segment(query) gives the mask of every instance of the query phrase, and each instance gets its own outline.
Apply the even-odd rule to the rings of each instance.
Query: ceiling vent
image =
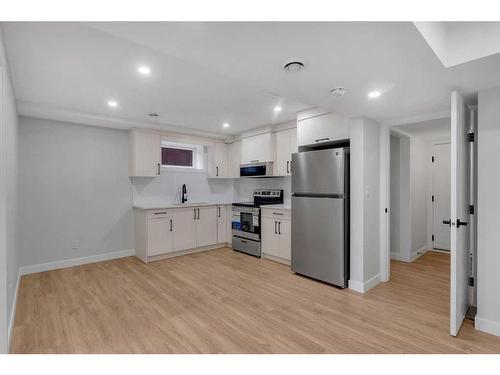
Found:
[[[347,90],[346,88],[342,87],[338,87],[331,89],[330,92],[333,96],[338,97],[342,97],[346,94]]]
[[[283,70],[287,71],[285,72],[295,73],[299,72],[303,70],[305,66],[304,63],[298,60],[290,60],[283,65]]]
[[[160,116],[156,113],[150,113],[149,112],[148,117],[152,119],[156,119]]]

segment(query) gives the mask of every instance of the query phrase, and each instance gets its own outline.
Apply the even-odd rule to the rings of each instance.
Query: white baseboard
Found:
[[[402,261],[406,262],[409,261],[405,259],[401,253],[399,253],[391,252],[390,255],[391,260]]]
[[[432,242],[431,244],[427,244],[422,247],[419,249],[413,252],[412,253],[412,257],[411,261],[413,261],[417,259],[426,253],[430,249],[432,249]]]
[[[16,285],[12,307],[11,312],[8,328],[8,352],[10,352],[11,343],[12,339],[12,335],[14,326],[18,294],[21,276],[20,270],[19,269]]]
[[[84,257],[78,258],[69,259],[58,261],[27,266],[22,266],[20,269],[20,275],[24,275],[41,272],[64,268],[86,264],[109,260],[121,258],[135,255],[135,249],[126,250],[107,253]]]
[[[480,330],[480,331],[500,337],[500,323],[495,321],[490,320],[476,316],[475,319],[475,329]]]
[[[378,274],[377,275],[373,277],[367,281],[363,283],[360,282],[355,280],[349,280],[349,289],[353,290],[360,293],[365,293],[381,282],[381,276],[382,275]]]

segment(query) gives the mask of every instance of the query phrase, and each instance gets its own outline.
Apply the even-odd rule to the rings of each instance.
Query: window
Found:
[[[204,170],[204,145],[178,143],[167,141],[162,141],[161,148],[161,163],[163,167],[170,168],[176,168],[186,170]]]
[[[171,166],[188,167],[193,168],[193,156],[194,150],[186,148],[166,147],[162,147],[162,165]]]

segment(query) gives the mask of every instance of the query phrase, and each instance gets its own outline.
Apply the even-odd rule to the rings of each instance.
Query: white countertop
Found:
[[[189,202],[185,203],[150,203],[133,205],[133,209],[149,210],[162,209],[170,209],[175,208],[192,207],[209,206],[226,205],[230,205],[233,203],[229,202]]]
[[[277,204],[273,205],[265,205],[261,206],[261,209],[276,209],[287,210],[291,210],[291,204]]]

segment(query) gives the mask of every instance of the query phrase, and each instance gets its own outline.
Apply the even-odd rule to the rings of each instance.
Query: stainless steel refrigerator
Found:
[[[291,265],[294,272],[335,285],[342,288],[347,287],[349,276],[349,147],[306,151],[292,154],[292,242]]]

